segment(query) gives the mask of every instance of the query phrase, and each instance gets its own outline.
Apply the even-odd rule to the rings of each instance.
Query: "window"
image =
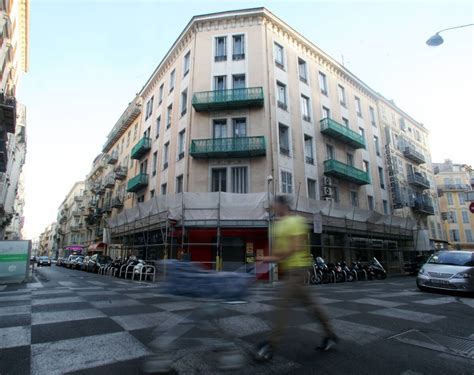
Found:
[[[169,154],[169,142],[168,142],[164,145],[163,164],[163,170],[167,169],[168,168]]]
[[[330,109],[326,107],[323,106],[322,109],[322,115],[323,119],[325,118],[329,119],[330,117]]]
[[[233,129],[232,128],[234,138],[242,137],[246,137],[247,135],[247,131],[246,118],[236,118],[232,120],[233,126],[232,125]]]
[[[225,119],[215,119],[217,120],[213,120],[213,137],[214,139],[225,138],[227,137],[227,120]]]
[[[358,207],[359,204],[358,199],[358,195],[357,191],[350,191],[350,199],[352,207]]]
[[[384,200],[382,201],[383,205],[383,211],[385,215],[389,214],[388,204],[387,200]]]
[[[332,145],[326,144],[326,155],[327,159],[333,159],[335,158],[334,151],[334,147]]]
[[[161,121],[161,116],[158,116],[156,120],[156,138],[158,138],[160,133]]]
[[[346,107],[346,101],[345,88],[343,86],[339,85],[338,86],[338,93],[340,104],[344,107]]]
[[[130,144],[130,130],[127,134],[127,139],[126,146],[128,147]]]
[[[244,194],[248,193],[248,184],[247,167],[232,167],[231,169],[232,187],[232,193],[235,193]]]
[[[274,43],[275,62],[277,66],[283,69],[284,67],[284,48],[280,45],[278,43]]]
[[[450,211],[449,214],[450,223],[458,224],[457,223],[457,215],[455,211]]]
[[[406,126],[404,118],[400,118],[399,121],[399,127],[404,133],[406,130]]]
[[[164,83],[160,86],[159,91],[159,104],[161,104],[163,99],[164,87]]]
[[[316,199],[316,181],[312,179],[307,179],[308,197],[308,198],[312,199]]]
[[[354,166],[354,158],[352,154],[348,153],[346,154],[347,156],[347,164],[350,166]]]
[[[190,51],[184,56],[183,65],[183,72],[184,70],[183,76],[186,76],[188,73],[190,69]]]
[[[232,56],[233,60],[240,60],[245,58],[245,52],[244,37],[243,33],[238,35],[233,35],[232,40],[233,38],[233,54]]]
[[[377,136],[375,136],[373,137],[374,143],[376,154],[378,156],[380,156],[380,149],[379,140]]]
[[[473,240],[472,231],[470,229],[466,229],[468,230],[465,230],[466,242],[474,242]]]
[[[287,108],[287,100],[286,85],[280,82],[277,82],[277,103],[278,107],[283,109],[286,110]]]
[[[148,101],[146,105],[146,109],[145,120],[146,120],[151,116],[153,108],[153,103],[154,97],[152,96]]]
[[[369,195],[367,196],[368,202],[368,210],[373,211],[375,207],[374,204],[374,197]]]
[[[369,106],[369,112],[371,124],[374,126],[376,126],[375,111],[373,107]]]
[[[303,120],[308,121],[312,120],[311,119],[310,114],[310,102],[309,98],[304,95],[301,95],[301,103]]]
[[[378,172],[380,187],[383,189],[385,189],[384,178],[384,174],[383,169],[382,167],[378,167]]]
[[[307,65],[305,61],[303,59],[299,58],[298,57],[298,62],[299,78],[302,82],[307,83]]]
[[[332,187],[333,199],[335,203],[339,203],[340,200],[339,191],[338,187],[333,185]]]
[[[351,127],[349,125],[349,120],[346,118],[342,117],[342,121],[346,128],[347,128]]]
[[[462,211],[462,217],[463,223],[468,224],[469,222],[469,213],[466,211]]]
[[[452,193],[449,192],[446,194],[448,205],[454,205],[454,202]]]
[[[143,174],[147,174],[148,162],[147,158],[145,161],[144,159],[144,161],[140,163],[140,173]]]
[[[282,193],[287,194],[292,194],[293,190],[292,179],[292,174],[288,172],[284,171],[281,171],[281,189]]]
[[[464,205],[465,203],[465,196],[463,191],[462,193],[458,193],[458,197],[459,203],[460,205]],[[457,180],[456,183],[458,184]],[[459,185],[461,184],[460,182]]]
[[[211,179],[211,191],[214,192],[218,192],[220,191],[225,192],[227,191],[226,187],[227,175],[227,168],[214,168],[213,170],[212,168]]]
[[[157,152],[155,152],[153,153],[152,166],[152,175],[154,176],[156,175],[157,167],[157,161],[158,157]]]
[[[225,61],[227,58],[227,37],[223,36],[225,37],[216,37],[215,40],[215,60],[216,62],[221,61]]]
[[[138,124],[136,124],[134,128],[134,140],[136,140],[138,128]]]
[[[220,75],[222,76],[214,76],[214,90],[220,91],[225,90],[226,90],[226,85],[227,77],[224,75]]]
[[[144,133],[143,136],[145,138],[149,138],[151,134],[151,127],[148,127]]]
[[[304,137],[305,156],[305,160],[307,164],[314,164],[313,142],[313,140],[311,136],[305,134]]]
[[[181,116],[185,115],[187,111],[187,96],[188,92],[186,88],[181,94]]]
[[[288,126],[281,124],[279,124],[279,132],[280,152],[281,154],[289,156],[290,152],[289,128]]]
[[[235,89],[242,89],[246,87],[245,82],[245,74],[237,74],[239,75],[234,75],[232,76],[233,80],[233,84],[232,88]]]
[[[355,102],[356,112],[359,117],[362,117],[361,105],[360,98],[359,99],[356,95],[355,100]]]
[[[325,74],[321,72],[319,72],[319,80],[321,93],[327,96],[328,94],[327,78]]]
[[[174,68],[173,70],[170,74],[170,85],[169,92],[172,92],[174,89],[175,86],[176,72]]]
[[[179,132],[178,137],[178,160],[181,160],[183,157],[184,159],[185,149],[185,130],[183,130]]]
[[[453,241],[458,242],[459,240],[459,231],[456,229],[452,229],[448,232],[450,233],[450,237],[451,241]]]
[[[163,183],[161,186],[161,195],[166,195],[167,191],[167,183]]]
[[[367,160],[363,160],[363,170],[369,174],[370,176],[370,171],[369,162]]]
[[[170,104],[167,109],[167,114],[166,129],[169,129],[171,125],[172,115],[172,104]]]
[[[153,189],[154,190],[150,190],[150,198],[154,198],[155,196],[155,190]]]
[[[179,175],[181,176],[176,177],[176,193],[182,193],[183,191],[183,175]]]

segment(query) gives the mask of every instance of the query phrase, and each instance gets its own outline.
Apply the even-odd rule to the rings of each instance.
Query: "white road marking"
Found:
[[[0,305],[5,302],[18,301],[26,301],[31,299],[30,295],[12,295],[6,296],[0,295]]]
[[[96,308],[105,308],[122,307],[139,306],[143,306],[143,304],[135,300],[106,300],[102,301],[90,302],[90,304],[94,306]]]
[[[71,292],[70,290],[66,288],[62,288],[50,289],[49,288],[45,290],[33,290],[32,292],[33,296],[38,296],[47,295],[47,296],[51,295],[64,294],[70,294]]]
[[[456,298],[454,297],[444,297],[442,298],[432,298],[418,301],[414,301],[414,303],[426,305],[430,305],[430,306],[434,305],[438,305],[456,302]]]
[[[0,291],[2,291],[7,288],[7,285],[0,285]]]
[[[460,301],[468,306],[471,306],[469,307],[474,308],[474,299],[462,298],[461,297]]]
[[[117,362],[130,360],[151,354],[146,347],[131,335],[126,332],[113,333],[59,341],[50,343],[35,344],[31,346],[31,373],[37,375],[51,375],[62,374],[71,372],[105,365]],[[67,353],[67,355],[58,355],[58,353]]]
[[[217,320],[217,324],[232,337],[242,337],[254,334],[266,332],[270,331],[269,325],[263,320],[257,317],[249,315],[244,316],[235,316],[223,318]]]
[[[395,318],[423,323],[429,323],[446,318],[445,316],[418,312],[407,310],[392,308],[387,308],[369,312],[371,314]]]
[[[137,299],[151,298],[155,298],[159,296],[158,294],[154,293],[131,293],[129,294],[125,294],[128,298]]]
[[[30,345],[31,341],[31,334],[29,326],[18,326],[15,327],[0,328],[0,349],[10,348],[14,347]]]
[[[50,312],[32,313],[32,325],[55,323],[69,321],[73,321],[89,319],[106,317],[107,316],[100,311],[95,309],[85,309],[81,310],[77,310],[61,311]]]
[[[46,305],[63,304],[72,303],[85,302],[85,300],[79,297],[73,297],[75,296],[71,297],[65,297],[53,298],[33,299],[32,304],[33,306]]]
[[[97,281],[92,281],[88,280],[87,283],[97,286],[108,286],[109,284],[103,282]]]
[[[354,300],[351,302],[373,305],[383,307],[395,307],[399,306],[404,305],[404,303],[387,301],[379,299],[371,298],[361,298],[363,299]]]
[[[24,305],[20,306],[14,306],[0,307],[0,316],[16,315],[21,314],[27,314],[31,313],[31,306],[29,305]]]
[[[106,290],[100,289],[102,290],[84,291],[77,292],[78,295],[83,296],[95,296],[93,295],[100,296],[104,296],[104,299],[106,295],[117,295],[117,293],[111,290]]]
[[[110,318],[124,329],[128,331],[141,329],[155,327],[160,325],[160,324],[173,317],[175,318],[179,318],[179,316],[171,313],[165,312],[160,312],[156,313],[138,314],[133,315],[129,315],[115,316]]]
[[[26,284],[27,288],[42,288],[45,286],[40,282],[33,282],[35,283],[30,283]]]
[[[79,284],[69,281],[59,281],[58,284],[62,285],[60,286],[71,287],[77,287],[78,285]]]

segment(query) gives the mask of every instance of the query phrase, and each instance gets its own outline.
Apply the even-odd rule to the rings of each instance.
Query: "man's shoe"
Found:
[[[331,337],[325,337],[321,345],[318,349],[319,349],[322,351],[327,351],[336,346],[338,340],[339,339],[335,336]]]
[[[255,358],[258,362],[263,362],[270,361],[273,357],[273,348],[271,344],[267,341],[266,341],[259,344],[256,349]]]

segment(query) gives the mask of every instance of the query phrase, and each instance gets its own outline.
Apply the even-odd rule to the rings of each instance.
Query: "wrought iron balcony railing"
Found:
[[[430,184],[429,180],[424,177],[423,176],[423,175],[416,173],[412,173],[414,174],[409,174],[407,177],[408,183],[414,186],[425,189],[429,189],[430,188]]]
[[[426,162],[424,155],[418,151],[412,146],[406,146],[403,153],[405,157],[409,159],[418,164],[422,164]]]

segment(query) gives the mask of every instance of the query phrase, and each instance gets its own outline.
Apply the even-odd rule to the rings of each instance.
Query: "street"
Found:
[[[291,326],[282,345],[270,363],[260,364],[251,361],[249,353],[253,346],[264,338],[275,315],[277,298],[274,288],[264,284],[257,286],[245,300],[240,302],[211,304],[195,300],[162,295],[155,284],[118,279],[52,266],[37,269],[35,281],[29,284],[0,286],[0,374],[140,374],[143,358],[156,352],[156,341],[165,337],[175,342],[172,350],[173,368],[179,373],[217,373],[213,350],[223,337],[232,338],[232,343],[249,359],[245,368],[231,373],[274,374],[470,374],[474,374],[474,299],[417,291],[414,277],[393,278],[382,281],[364,281],[352,283],[309,286],[325,306],[341,340],[335,349],[324,353],[314,350],[322,338],[320,326],[309,317],[302,308],[295,306]],[[200,326],[208,321],[215,330]],[[183,323],[188,324],[185,330],[178,328]]]

